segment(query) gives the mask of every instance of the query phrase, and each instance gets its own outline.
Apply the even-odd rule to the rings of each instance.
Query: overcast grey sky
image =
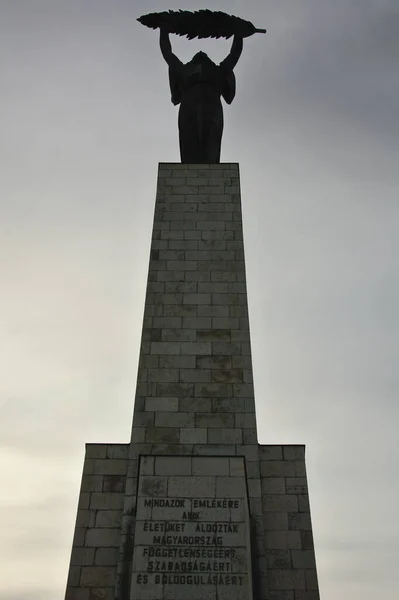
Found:
[[[225,133],[221,160],[240,162],[259,440],[263,443],[305,443],[321,597],[325,600],[397,600],[399,471],[398,400],[399,387],[398,274],[399,236],[399,6],[397,0],[277,0],[240,2],[214,1],[209,7],[246,17],[269,33],[244,40],[244,53],[237,67],[237,98],[225,111]],[[170,8],[202,8],[191,0],[174,6],[160,0],[0,0],[0,281],[0,467],[2,475],[0,502],[0,600],[62,600],[64,596],[85,442],[128,442],[132,413],[158,162],[179,161],[176,108],[170,103],[166,67],[159,52],[157,34],[134,21],[140,14]],[[172,38],[174,51],[186,61],[201,47],[219,62],[228,52],[231,41],[190,41]]]

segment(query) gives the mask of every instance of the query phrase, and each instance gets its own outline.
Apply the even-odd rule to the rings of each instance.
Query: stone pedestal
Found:
[[[257,440],[246,286],[238,164],[198,165],[160,164],[131,442],[125,445],[89,445],[87,449],[66,600],[172,600],[207,599],[315,600],[319,599],[308,500],[303,446],[259,446]]]

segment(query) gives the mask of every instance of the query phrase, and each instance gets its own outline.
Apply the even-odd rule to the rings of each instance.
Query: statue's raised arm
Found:
[[[231,49],[229,54],[220,64],[220,66],[230,71],[234,69],[241,55],[243,48],[243,38],[235,34],[233,41]]]
[[[162,55],[165,60],[170,67],[174,67],[174,66],[182,64],[176,55],[172,53],[172,48],[169,36],[169,32],[166,29],[162,28],[160,30],[160,47]]]

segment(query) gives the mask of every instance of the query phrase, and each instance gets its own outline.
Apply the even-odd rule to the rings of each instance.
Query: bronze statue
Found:
[[[235,97],[236,87],[234,69],[241,55],[243,47],[243,38],[265,30],[257,29],[249,22],[219,11],[201,10],[193,13],[186,11],[155,13],[141,17],[137,20],[149,27],[160,28],[160,48],[163,56],[169,67],[169,78],[172,104],[180,106],[178,119],[181,162],[191,164],[220,163],[221,140],[223,131],[223,112],[221,98],[229,105]],[[218,66],[203,52],[199,52],[186,64],[182,63],[172,51],[169,33],[185,35],[191,39],[195,37],[234,37],[230,53]]]
[[[230,105],[235,95],[235,77],[233,71],[240,57],[243,46],[243,39],[235,35],[230,53],[218,66],[203,52],[197,53],[190,62],[184,64],[173,54],[168,32],[161,28],[160,37],[160,46],[162,54],[169,67],[169,76],[172,104],[180,104],[178,121],[181,163],[219,163],[223,128],[223,113],[221,97]]]

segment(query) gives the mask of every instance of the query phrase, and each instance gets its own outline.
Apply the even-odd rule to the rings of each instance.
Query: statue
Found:
[[[160,46],[162,54],[169,67],[169,75],[172,104],[180,104],[178,121],[181,163],[219,163],[223,128],[223,113],[221,97],[230,105],[235,97],[235,77],[233,71],[240,57],[243,46],[243,39],[235,35],[230,53],[218,67],[204,52],[197,53],[189,63],[183,64],[172,52],[171,45],[168,32],[161,28],[160,37]]]
[[[155,13],[141,17],[137,20],[150,27],[160,27],[160,46],[161,52],[169,67],[169,78],[172,104],[180,106],[178,120],[181,163],[195,164],[219,163],[223,128],[223,112],[221,98],[228,104],[232,103],[236,90],[235,76],[233,71],[241,55],[243,47],[243,38],[258,32],[266,32],[256,28],[252,24],[237,17],[207,10],[201,10],[194,13],[187,11]],[[172,51],[169,35],[170,32],[188,36],[190,40],[194,37],[230,37],[234,35],[232,46],[229,54],[218,66],[203,52],[199,52],[186,64],[182,63]]]

